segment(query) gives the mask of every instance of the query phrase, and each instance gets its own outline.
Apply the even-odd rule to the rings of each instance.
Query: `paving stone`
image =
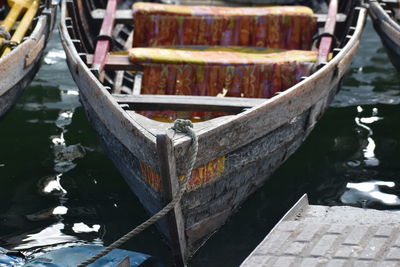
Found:
[[[397,261],[385,261],[379,264],[381,265],[378,267],[399,267],[400,265],[400,263]]]
[[[375,234],[375,236],[384,237],[390,237],[394,229],[394,227],[386,226],[388,227],[381,226],[383,227],[379,227]]]
[[[394,246],[400,247],[400,231],[397,231],[398,235],[397,239],[396,240],[393,245]]]
[[[328,262],[327,261],[326,259],[316,258],[304,258],[301,262],[300,264],[296,264],[296,267],[298,266],[301,267],[315,267],[319,266],[324,265]]]
[[[364,226],[357,226],[359,227],[354,227],[348,235],[344,242],[342,243],[345,245],[360,245],[361,243],[361,241],[367,233],[369,229],[368,227]]]
[[[376,265],[376,263],[366,260],[359,260],[355,261],[353,266],[358,267],[371,267]]]
[[[292,257],[282,256],[284,257],[279,257],[278,259],[273,266],[278,267],[288,267],[293,264],[295,263],[296,257]]]
[[[271,253],[273,254],[279,252],[281,247],[286,241],[289,238],[290,234],[289,232],[279,232],[277,231],[271,235],[271,240],[263,244],[264,245],[260,247],[260,251],[259,252],[264,254]]]
[[[328,250],[330,249],[337,238],[337,236],[335,235],[324,235],[318,242],[314,247],[310,253],[311,256],[323,256],[328,254]]]
[[[327,265],[325,266],[328,267],[341,267],[346,265],[347,261],[348,260],[338,259],[334,259],[330,261],[329,261]]]
[[[341,224],[334,224],[332,225],[331,225],[328,231],[327,232],[327,233],[334,234],[342,234],[346,231],[346,227],[348,226]]]
[[[284,254],[287,255],[301,255],[301,253],[308,244],[309,243],[303,242],[292,242],[287,249],[284,249]]]
[[[294,221],[284,221],[278,225],[277,230],[284,232],[292,232],[298,227],[298,223]]]
[[[400,248],[398,247],[393,247],[391,248],[390,248],[389,252],[386,256],[385,258],[388,259],[392,260],[396,260],[400,261]]]
[[[380,252],[384,245],[387,239],[388,238],[380,237],[375,237],[371,239],[370,239],[367,245],[366,244],[360,256],[360,258],[365,259],[375,259],[379,256],[378,253]]]
[[[337,249],[335,254],[334,255],[335,258],[349,258],[354,257],[359,254],[359,253],[362,249],[362,247],[357,245],[358,246],[350,245],[340,245]]]
[[[304,227],[304,228],[296,238],[296,241],[310,242],[314,237],[314,236],[319,230],[319,225],[309,224]]]

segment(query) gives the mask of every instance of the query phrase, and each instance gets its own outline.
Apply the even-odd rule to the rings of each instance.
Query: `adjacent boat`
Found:
[[[194,122],[194,130],[198,136],[199,148],[194,170],[183,198],[169,215],[157,225],[167,238],[179,265],[183,265],[195,252],[229,217],[244,200],[265,182],[268,178],[304,141],[337,92],[341,80],[357,51],[366,16],[366,8],[357,5],[358,1],[308,1],[321,3],[312,8],[293,6],[258,8],[236,8],[201,6],[172,6],[150,3],[136,3],[132,9],[117,9],[117,0],[103,1],[70,0],[62,2],[60,33],[71,73],[80,90],[80,100],[108,155],[149,213],[154,214],[173,198],[178,189],[182,175],[188,168],[188,159],[191,155],[191,138],[171,130],[173,119],[188,118]],[[237,6],[242,3],[204,0],[192,3],[207,5],[212,4]],[[318,47],[311,50],[313,33],[321,33],[316,37]]]
[[[376,1],[369,1],[369,13],[372,19],[374,27],[376,31],[379,35],[386,50],[392,63],[399,72],[400,70],[400,27],[399,23],[400,15],[400,1],[396,0],[380,0]]]
[[[57,1],[47,0],[10,0],[0,2],[1,13],[0,46],[0,117],[4,115],[15,103],[25,87],[29,85],[39,68],[43,52],[55,22]]]
[[[44,253],[37,256],[30,256],[29,259],[22,253],[17,251],[10,251],[0,247],[0,266],[38,267],[49,266],[56,267],[77,266],[86,260],[92,257],[105,248],[105,247],[97,245],[80,245],[78,246],[58,248]],[[108,254],[102,257],[90,265],[93,267],[113,266],[118,267],[142,267],[146,266],[161,267],[163,266],[155,257],[141,253],[119,249],[114,249]]]

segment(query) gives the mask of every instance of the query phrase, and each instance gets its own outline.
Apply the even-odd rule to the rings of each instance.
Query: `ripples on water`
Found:
[[[12,111],[0,123],[0,246],[24,250],[26,254],[36,254],[59,247],[85,243],[108,244],[116,239],[147,218],[146,213],[127,187],[121,177],[103,153],[79,103],[79,94],[64,62],[65,56],[55,33],[40,71],[35,80]],[[192,266],[237,266],[266,234],[292,204],[304,193],[308,193],[312,204],[347,205],[384,209],[400,209],[400,167],[398,158],[400,137],[399,119],[400,115],[400,77],[391,65],[369,22],[362,40],[361,49],[344,81],[341,91],[330,108],[301,148],[266,184],[263,188],[251,197],[233,217],[199,252],[192,262]],[[172,262],[168,249],[157,230],[153,227],[126,244],[125,248],[158,256],[167,266]]]

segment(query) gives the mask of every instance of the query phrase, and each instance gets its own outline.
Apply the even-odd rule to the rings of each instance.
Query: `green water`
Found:
[[[7,248],[22,249],[28,254],[54,249],[61,246],[86,243],[109,244],[146,219],[147,215],[102,150],[94,132],[87,121],[79,101],[78,91],[69,74],[58,36],[55,31],[42,67],[34,81],[8,115],[0,121],[0,245]],[[293,203],[304,193],[308,193],[311,204],[363,206],[382,209],[400,209],[400,166],[399,162],[400,142],[400,77],[391,65],[376,34],[368,23],[362,39],[362,46],[334,102],[311,135],[296,154],[258,191],[248,199],[234,216],[198,252],[189,266],[237,266],[249,254]],[[124,248],[157,256],[168,266],[172,263],[168,248],[156,228],[152,227],[126,244]]]

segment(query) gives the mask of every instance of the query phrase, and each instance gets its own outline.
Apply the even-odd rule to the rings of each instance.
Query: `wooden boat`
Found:
[[[379,35],[392,63],[399,72],[400,70],[400,27],[399,23],[400,15],[400,1],[396,0],[379,0],[377,1],[369,1],[369,13],[372,19],[374,27],[376,31]]]
[[[208,7],[167,6],[147,3],[135,3],[134,13],[129,9],[116,10],[117,1],[94,1],[74,0],[62,2],[60,32],[70,71],[80,90],[80,98],[91,124],[96,130],[109,156],[150,214],[154,214],[170,201],[178,189],[181,176],[187,168],[191,142],[189,137],[171,130],[172,120],[178,117],[190,118],[194,122],[194,129],[199,139],[199,150],[186,193],[169,217],[161,221],[158,226],[169,242],[178,264],[184,265],[195,252],[229,217],[240,204],[252,193],[301,145],[336,94],[340,82],[357,50],[366,15],[365,7],[356,6],[358,1],[331,1],[325,14],[315,14],[305,7],[271,7],[261,11],[282,14],[305,9],[307,20],[292,24],[299,32],[292,31],[297,47],[311,50],[311,33],[322,32],[320,46],[312,51],[270,51],[260,48],[210,46],[199,48],[193,40],[188,47],[176,46],[176,42],[186,43],[181,38],[191,36],[197,40],[208,32],[215,36],[221,34],[212,27],[201,31],[186,27],[187,33],[172,19],[168,30],[157,28],[169,23],[148,20],[149,12],[158,18],[181,16],[181,21],[193,20],[192,10],[197,8],[214,21],[213,12],[221,15],[223,10],[236,20],[236,15],[257,16],[259,10]],[[250,92],[244,89],[246,74],[239,67],[248,63],[248,54],[268,70],[273,66],[285,73],[272,79],[277,83],[291,81],[281,90],[262,78],[251,84],[259,89]],[[234,35],[225,33],[224,45],[229,46],[255,41],[247,46],[269,46],[266,36],[249,37],[249,32],[242,28],[243,35],[233,43],[229,43]],[[314,69],[297,57],[307,56],[314,52]],[[193,70],[186,79],[175,69],[182,66]],[[230,78],[226,71],[232,68],[239,71],[233,77],[236,83],[227,83]],[[209,79],[192,81],[198,73],[208,75]],[[230,4],[224,1],[208,2],[196,1],[195,4]],[[149,47],[150,40],[158,46],[168,45],[161,50]],[[278,16],[278,24],[298,17],[290,15],[285,20]],[[128,58],[125,49],[143,46],[129,51],[133,61]],[[288,39],[281,38],[278,45],[270,44],[273,49]],[[265,29],[264,20],[260,19],[262,23],[256,26]],[[113,46],[111,53],[106,53],[111,42]],[[260,93],[260,84],[264,85],[264,93]],[[168,56],[159,58],[159,51]],[[302,70],[293,75],[293,68]],[[166,78],[161,70],[171,74]],[[281,29],[269,34],[285,32]],[[191,86],[181,87],[186,81]],[[249,64],[258,69],[259,64]],[[337,46],[332,50],[334,41]],[[217,72],[219,76],[211,78]],[[238,58],[243,61],[233,62]],[[195,26],[200,24],[192,21]]]
[[[0,41],[0,117],[4,115],[14,104],[24,88],[29,85],[39,68],[43,52],[55,22],[57,1],[45,0],[9,0],[8,2],[0,1],[0,5],[7,11],[1,19],[0,27],[2,26]],[[3,37],[8,34],[9,40]]]

